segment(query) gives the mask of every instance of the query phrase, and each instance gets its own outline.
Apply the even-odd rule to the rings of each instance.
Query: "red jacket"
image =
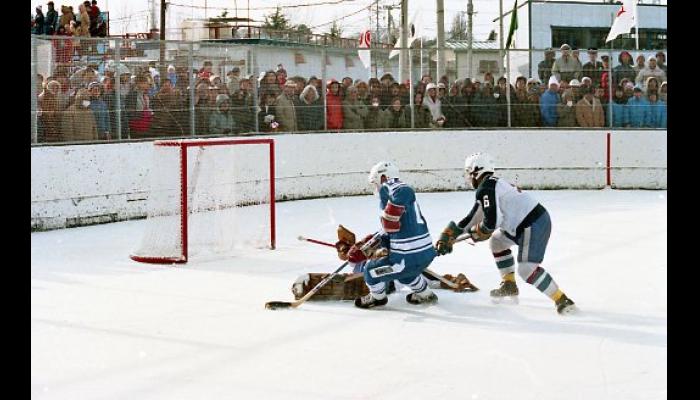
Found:
[[[327,92],[326,101],[327,109],[326,113],[327,119],[327,130],[338,130],[343,128],[343,115],[342,100],[340,96],[337,96],[331,93],[330,88]]]

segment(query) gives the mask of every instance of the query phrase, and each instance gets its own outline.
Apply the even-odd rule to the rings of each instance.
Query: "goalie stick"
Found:
[[[479,290],[473,284],[469,284],[469,286],[463,287],[447,279],[433,271],[427,268],[424,271],[424,272],[443,283],[449,287],[454,291],[459,292],[473,292]],[[297,240],[303,241],[307,241],[313,243],[335,248],[335,245],[331,243],[309,238],[299,235]],[[471,238],[471,234],[464,234],[456,239],[454,243],[457,243]],[[470,241],[469,244],[474,245],[473,241]]]
[[[310,298],[337,275],[339,274],[341,270],[349,264],[349,261],[346,261],[333,272],[327,276],[321,281],[305,295],[301,298],[293,302],[273,301],[265,303],[265,308],[273,310],[284,308],[296,308],[298,307]],[[363,251],[372,245],[375,240],[379,237],[379,233],[375,233],[372,238],[365,243],[361,248]],[[333,244],[313,240],[309,240],[315,243],[318,243],[335,247]]]

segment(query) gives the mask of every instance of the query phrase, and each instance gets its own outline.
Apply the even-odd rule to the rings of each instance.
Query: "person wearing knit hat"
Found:
[[[648,100],[643,95],[643,89],[639,86],[635,86],[633,92],[633,96],[629,98],[626,105],[627,109],[627,114],[629,126],[636,128],[650,127],[651,119],[651,111]]]
[[[559,87],[559,83],[555,75],[552,75],[549,80],[549,88],[540,98],[540,108],[542,123],[543,127],[553,127],[557,126],[558,117],[557,110],[557,106],[560,101],[560,97],[558,93]]]
[[[224,94],[218,94],[215,101],[216,105],[216,109],[210,114],[209,121],[209,132],[213,134],[229,134],[233,133],[236,126],[233,116],[230,109],[230,99],[228,95]]]

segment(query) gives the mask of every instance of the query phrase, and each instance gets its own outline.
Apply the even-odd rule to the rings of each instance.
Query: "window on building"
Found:
[[[494,72],[496,72],[498,68],[497,61],[485,60],[480,60],[479,63],[479,73]]]
[[[635,31],[629,34],[622,35],[610,42],[605,43],[610,28],[563,27],[552,27],[552,42],[551,47],[556,49],[565,43],[569,44],[572,48],[585,49],[592,47],[600,49],[636,49]],[[658,29],[639,29],[639,46],[640,50],[654,50],[667,48],[667,34],[666,30]]]

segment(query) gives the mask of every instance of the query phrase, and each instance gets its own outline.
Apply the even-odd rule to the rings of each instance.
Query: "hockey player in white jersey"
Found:
[[[576,309],[573,303],[560,289],[549,273],[541,267],[551,230],[551,221],[548,211],[531,196],[503,179],[494,176],[495,166],[489,155],[482,153],[474,153],[465,160],[465,174],[467,179],[476,190],[476,200],[469,214],[458,223],[451,221],[442,233],[436,245],[436,249],[439,255],[450,253],[456,238],[467,231],[475,242],[489,240],[489,244],[502,279],[500,287],[491,291],[491,297],[498,298],[509,296],[515,297],[519,293],[515,278],[514,260],[510,248],[514,245],[518,245],[518,273],[521,278],[551,298],[555,303],[556,310],[561,314],[568,313]]]
[[[396,280],[410,288],[412,292],[406,296],[407,302],[414,304],[437,303],[437,296],[432,291],[422,273],[429,265],[436,255],[426,222],[420,211],[414,191],[410,186],[400,180],[398,168],[392,162],[380,162],[371,169],[368,180],[379,196],[379,204],[381,212],[380,221],[381,227],[379,231],[352,247],[348,253],[348,258],[353,264],[364,262],[379,246],[388,249],[388,254],[384,257],[368,260],[363,269],[364,278],[370,293],[355,300],[355,305],[360,308],[370,308],[387,304],[387,283]]]

